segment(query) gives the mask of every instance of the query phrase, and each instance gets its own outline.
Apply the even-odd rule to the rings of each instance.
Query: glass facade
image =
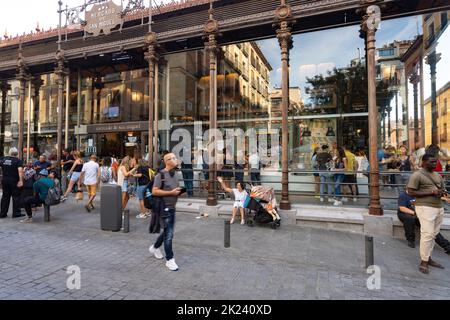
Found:
[[[323,145],[347,146],[354,151],[368,151],[368,121],[367,82],[364,40],[359,37],[359,25],[294,35],[290,53],[289,106],[288,114],[289,128],[289,162],[291,170],[311,170],[311,159],[314,149]],[[431,96],[432,86],[430,65],[426,57],[435,51],[441,54],[436,73],[438,143],[447,149],[447,107],[450,99],[448,85],[449,48],[448,13],[440,13],[383,21],[382,26],[377,32],[377,98],[380,146],[407,144],[412,151],[416,142],[423,145],[431,143],[432,109]],[[135,69],[128,64],[74,71],[70,73],[69,108],[69,147],[78,147],[86,153],[97,152],[100,156],[113,155],[121,157],[137,149],[144,153],[148,152],[147,129],[149,99],[148,68]],[[217,81],[217,112],[218,126],[224,133],[227,129],[256,130],[257,134],[269,136],[268,140],[277,139],[273,132],[278,132],[281,140],[281,54],[277,38],[238,43],[222,46],[218,58]],[[156,104],[159,131],[157,139],[159,150],[172,149],[180,141],[171,137],[176,129],[185,129],[195,137],[195,124],[201,123],[203,131],[209,128],[210,94],[209,58],[203,49],[163,55],[158,68]],[[53,74],[41,75],[39,85],[32,83],[32,97],[38,90],[31,113],[31,144],[38,152],[51,151],[56,141],[57,93],[56,78]],[[11,124],[6,127],[9,138],[8,142],[11,146],[17,137],[18,84],[14,83],[8,97],[8,108],[11,112]],[[263,170],[263,179],[269,181],[274,170],[279,173],[281,156],[278,162]],[[27,123],[29,106],[27,101],[25,119]],[[246,153],[251,152],[245,139]],[[415,73],[419,77],[417,82],[412,78]],[[193,138],[192,148],[198,148]],[[304,189],[312,190],[313,186],[305,186]]]

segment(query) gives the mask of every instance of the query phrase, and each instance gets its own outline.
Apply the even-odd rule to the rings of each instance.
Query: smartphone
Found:
[[[181,195],[187,192],[187,189],[183,187],[181,188],[179,189],[181,189],[180,194]]]

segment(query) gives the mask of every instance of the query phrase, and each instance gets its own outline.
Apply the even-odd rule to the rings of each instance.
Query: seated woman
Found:
[[[248,195],[248,194],[244,188],[244,184],[240,181],[236,182],[236,188],[232,189],[227,187],[225,183],[224,182],[222,177],[218,177],[218,181],[219,181],[223,189],[228,193],[234,193],[235,201],[233,205],[233,209],[232,218],[229,224],[233,224],[236,215],[240,210],[241,218],[241,225],[245,225],[244,212],[244,202]]]

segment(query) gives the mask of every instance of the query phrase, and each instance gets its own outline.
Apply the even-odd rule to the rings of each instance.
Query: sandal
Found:
[[[444,266],[443,266],[437,262],[433,260],[430,258],[428,262],[428,265],[433,267],[441,269],[445,269]]]
[[[429,270],[428,266],[419,265],[419,271],[425,274],[429,274]]]

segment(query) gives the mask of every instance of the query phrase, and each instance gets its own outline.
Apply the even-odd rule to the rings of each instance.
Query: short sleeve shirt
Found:
[[[405,192],[401,192],[398,199],[398,206],[401,207],[405,207],[409,209],[414,210],[413,201],[416,199]]]
[[[422,169],[412,174],[406,188],[413,189],[419,191],[427,191],[431,192],[433,190],[439,189],[444,189],[444,185],[443,180],[441,176],[435,172],[432,173],[426,172]],[[441,208],[443,207],[441,199],[432,195],[427,197],[418,197],[416,200],[416,206],[425,206],[437,208]]]
[[[162,185],[162,180],[161,173],[165,174],[164,175],[164,186],[163,191],[171,191],[179,187],[179,182],[175,172],[173,175],[166,170],[164,170],[166,169],[162,170],[156,175],[153,187],[155,187],[161,189]],[[175,209],[178,197],[176,196],[167,196],[164,199],[165,206],[171,209]]]
[[[232,189],[232,190],[234,194],[235,202],[239,202],[243,204],[248,194],[247,194],[246,190],[244,190],[241,192],[240,193],[238,189]]]
[[[18,168],[23,168],[23,162],[19,158],[6,156],[0,159],[0,167],[2,168],[3,174],[3,180],[8,181],[18,182],[20,180],[18,172]]]
[[[37,172],[38,173],[45,169],[45,170],[49,170],[48,169],[51,165],[51,163],[46,161],[42,163],[40,161],[36,161],[34,164],[35,167],[38,167]]]
[[[99,165],[94,161],[90,161],[86,163],[83,166],[82,173],[83,171],[85,175],[84,178],[84,184],[87,185],[95,185],[98,183]]]

